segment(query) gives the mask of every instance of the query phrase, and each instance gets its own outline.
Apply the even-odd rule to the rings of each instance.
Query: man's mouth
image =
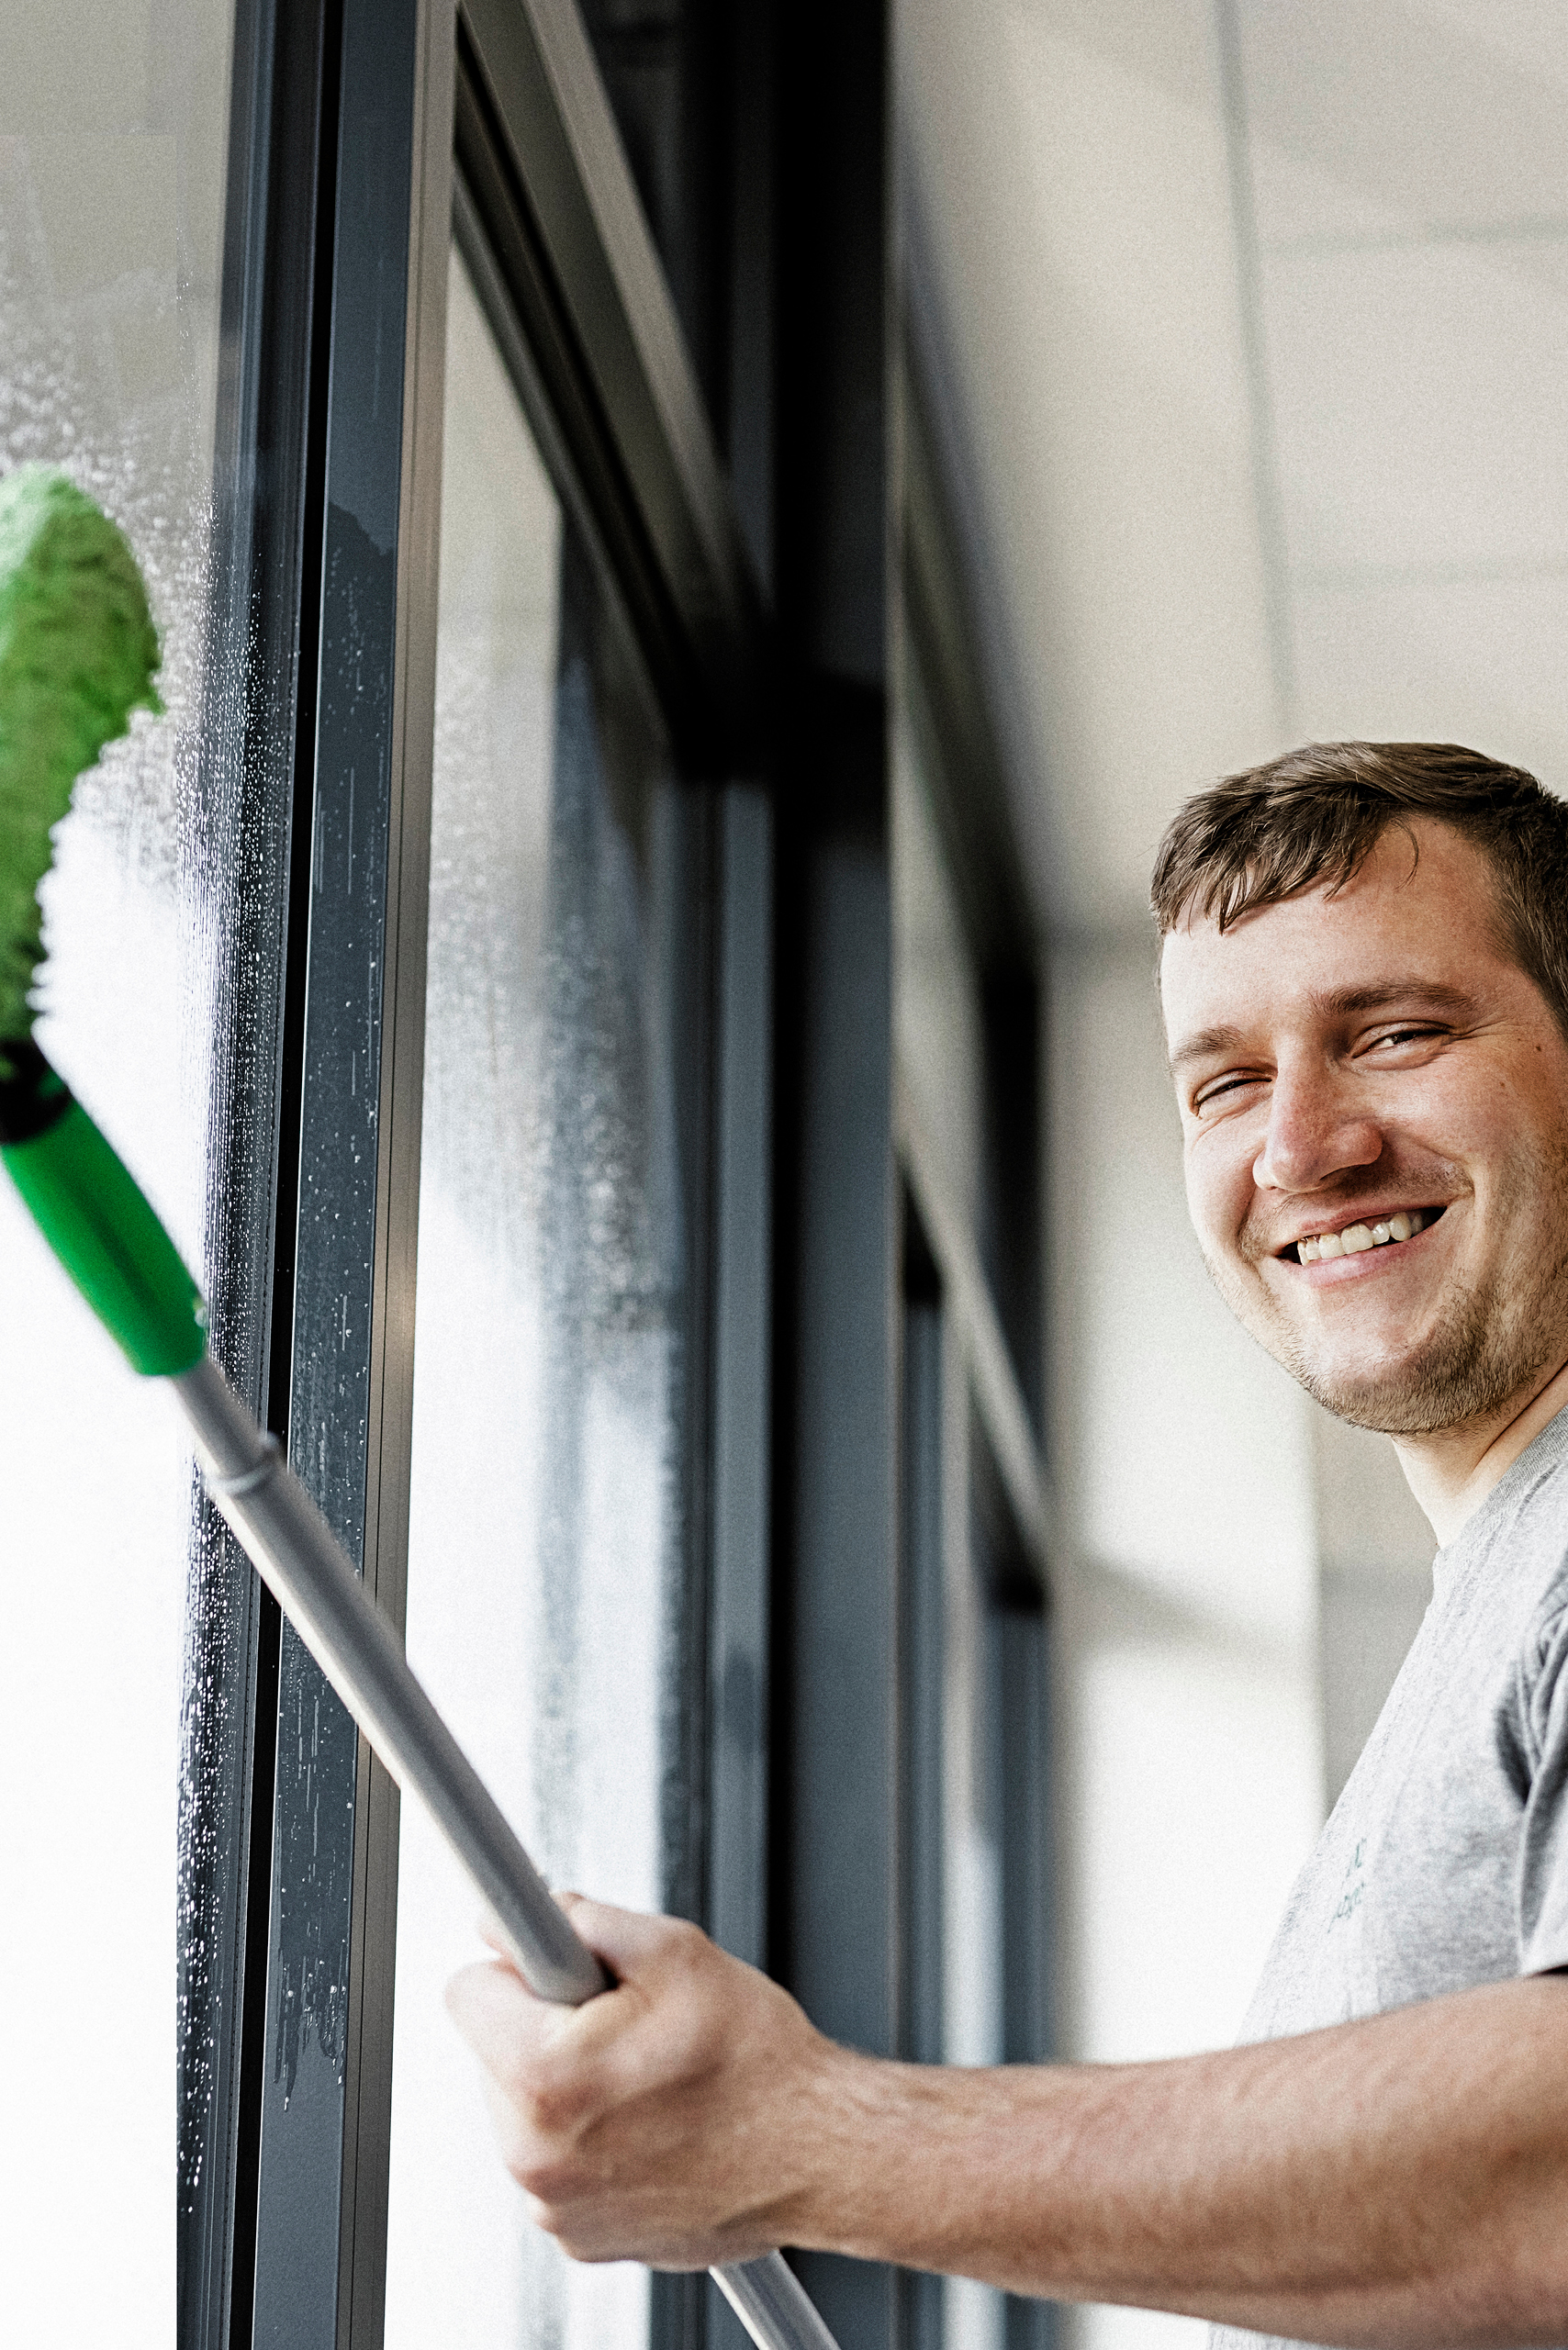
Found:
[[[1406,1243],[1443,1214],[1442,1206],[1402,1209],[1385,1216],[1352,1220],[1338,1229],[1302,1237],[1278,1252],[1284,1260],[1304,1264]]]

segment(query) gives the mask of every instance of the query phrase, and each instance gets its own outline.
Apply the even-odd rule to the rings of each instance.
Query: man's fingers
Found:
[[[572,2011],[556,2009],[533,1998],[508,1961],[476,1962],[450,1978],[444,2000],[457,2028],[488,2071],[503,2082],[513,2076],[520,2064],[547,2049],[558,2032],[561,2020]]]
[[[617,1980],[659,1953],[675,1921],[596,1901],[573,1890],[561,1890],[553,1896],[589,1949],[609,1966]],[[491,1912],[482,1911],[476,1922],[480,1938],[503,1959],[514,1964],[499,1925]]]
[[[483,1919],[479,1931],[498,1953],[498,1960],[464,1968],[449,1983],[445,2000],[460,2031],[496,2079],[518,2091],[531,2094],[539,2060],[576,2038],[580,2056],[614,2043],[634,2018],[647,2011],[645,1998],[619,1996],[615,1989],[577,2009],[538,2000],[529,1990],[502,1947],[493,1919]],[[557,1897],[592,1951],[608,1965],[618,1987],[655,1966],[661,1953],[695,1930],[568,1894]]]
[[[638,1973],[662,1957],[683,1930],[678,1921],[606,1904],[574,1892],[563,1892],[556,1897],[573,1926],[596,1956],[608,1965],[618,1982],[634,1981]]]

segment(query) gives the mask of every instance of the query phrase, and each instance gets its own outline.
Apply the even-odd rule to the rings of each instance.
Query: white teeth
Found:
[[[1304,1264],[1345,1254],[1358,1254],[1373,1248],[1407,1240],[1424,1228],[1426,1219],[1422,1211],[1400,1212],[1370,1224],[1355,1223],[1339,1232],[1303,1237],[1297,1244],[1298,1259]]]

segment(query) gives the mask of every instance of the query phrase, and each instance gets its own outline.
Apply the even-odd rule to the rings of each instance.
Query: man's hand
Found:
[[[1154,2064],[958,2069],[879,2062],[829,2043],[780,1988],[721,1953],[693,1928],[566,1897],[573,1922],[617,1978],[617,1988],[573,2011],[536,2002],[506,1964],[471,1967],[454,1980],[448,2003],[486,2068],[504,2156],[541,2221],[574,2256],[686,2268],[738,2260],[784,2243],[974,2277],[1021,2293],[1170,2309],[1310,2342],[1394,2350],[1568,2343],[1568,1978],[1546,1977],[1495,1985],[1291,2040]]]
[[[783,1989],[721,1951],[693,1926],[561,1896],[574,1925],[615,1977],[615,1988],[575,2009],[537,2001],[507,1963],[474,1964],[452,1979],[448,2008],[482,2063],[504,2163],[527,2194],[534,2219],[580,2261],[634,2257],[655,2267],[693,2268],[745,2259],[793,2239],[790,2220],[823,2150],[824,2118],[835,2105],[834,2072],[856,2062],[822,2037]]]

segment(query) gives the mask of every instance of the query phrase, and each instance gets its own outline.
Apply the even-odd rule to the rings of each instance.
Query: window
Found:
[[[637,1908],[689,1906],[702,1817],[687,1766],[689,1611],[700,1608],[705,1561],[689,1477],[702,1385],[691,1291],[704,1236],[704,929],[700,899],[708,801],[676,783],[622,623],[551,487],[465,266],[454,255],[449,296],[408,1625],[409,1654],[554,1883],[587,1886]],[[474,1896],[439,1839],[410,1805],[401,1818],[386,2339],[397,2344],[549,2342],[566,2330],[629,2346],[646,2331],[647,2277],[638,2269],[574,2270],[532,2229],[494,2157],[477,2079],[455,2042],[440,2001],[446,1975],[476,1952]]]
[[[952,763],[970,719],[924,656],[891,745],[886,656],[884,12],[855,0],[820,25],[757,7],[437,0],[175,0],[73,33],[29,20],[10,49],[0,228],[1,461],[62,459],[128,524],[164,630],[167,715],[112,755],[63,836],[45,1040],[163,1206],[210,1292],[215,1348],[307,1481],[550,1876],[692,1916],[798,1989],[828,2031],[931,2059],[1019,2042],[1002,1942],[1036,1903],[1040,1821],[1007,1791],[1040,1751],[1039,1473],[1031,1387],[1034,1147],[1026,1028],[999,1024]],[[700,2280],[568,2268],[522,2223],[438,1993],[472,1942],[473,1900],[211,1515],[161,1398],[123,1375],[0,1192],[0,1405],[25,1460],[7,1663],[8,1855],[50,1932],[6,1950],[35,2135],[12,2194],[28,2338],[236,2350],[563,2343],[736,2350],[736,2322]],[[808,2274],[841,2337],[921,2350],[999,2339],[1000,2298],[823,2260]],[[999,1570],[971,1522],[982,1453],[1001,1499]],[[62,2242],[87,2177],[95,2227]]]
[[[45,912],[50,957],[40,1041],[131,1162],[197,1265],[218,1237],[210,1201],[219,1087],[236,1013],[215,990],[209,946],[223,917],[197,801],[214,661],[210,587],[231,11],[225,0],[175,0],[155,24],[145,10],[98,12],[89,37],[67,11],[7,12],[0,127],[0,471],[30,459],[62,464],[121,520],[147,576],[162,638],[165,714],[112,748],[64,830]],[[176,1880],[188,1914],[202,1872],[189,1781],[180,1774],[224,1672],[197,1590],[183,1622],[192,1516],[189,1464],[168,1399],[136,1380],[60,1276],[7,1184],[0,1184],[0,1425],[5,1426],[6,1628],[0,1738],[6,1800],[0,1861],[11,1896],[0,1983],[8,2015],[6,2330],[39,2345],[124,2337],[128,2307],[150,2343],[172,2338],[175,2313]],[[186,2114],[207,2095],[214,2051],[186,2040],[181,2092]],[[182,1720],[182,1643],[189,1643]]]
[[[903,1180],[901,1465],[905,2052],[920,2060],[977,2065],[1040,2061],[1050,2053],[1049,1774],[1044,1469],[1039,1448],[1037,1136],[1035,1131],[1037,983],[1028,923],[1005,865],[1006,819],[958,598],[958,565],[940,505],[916,385],[909,388],[904,668],[891,782],[892,957],[897,1117]],[[904,2279],[902,2318],[910,2350],[1042,2350],[1052,2337],[1054,2309],[961,2280]]]

